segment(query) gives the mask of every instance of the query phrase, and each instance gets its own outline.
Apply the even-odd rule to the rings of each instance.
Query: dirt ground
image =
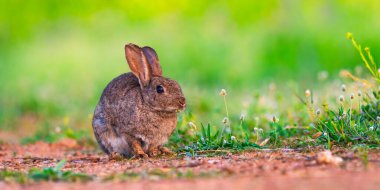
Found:
[[[368,156],[368,164],[366,168],[361,155],[354,151],[338,149],[332,152],[343,159],[342,164],[323,164],[317,162],[317,156],[321,149],[305,150],[254,150],[236,154],[227,153],[219,156],[209,156],[200,155],[194,158],[180,156],[153,158],[143,160],[133,159],[111,160],[104,154],[78,145],[75,141],[65,140],[58,143],[50,144],[39,142],[35,144],[22,146],[18,145],[0,145],[0,170],[12,170],[26,172],[32,168],[54,167],[60,159],[67,159],[63,169],[95,176],[93,181],[83,183],[51,182],[35,182],[24,184],[18,184],[14,182],[0,182],[0,189],[90,189],[94,190],[111,188],[116,189],[224,189],[347,189],[380,189],[380,150],[370,150]],[[134,172],[140,174],[148,173],[137,179],[121,178],[116,177],[111,180],[104,181],[108,176],[113,176],[125,172]],[[164,178],[150,174],[152,170],[161,175],[168,173],[185,173],[190,171],[192,175],[188,177],[180,177],[176,175],[168,175]]]

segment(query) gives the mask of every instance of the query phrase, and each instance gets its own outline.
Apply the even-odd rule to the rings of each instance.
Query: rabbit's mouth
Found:
[[[180,108],[175,111],[178,112],[185,110],[186,106],[186,103],[181,103],[183,104],[180,104],[179,108],[180,106]]]
[[[185,110],[185,106],[187,105],[184,105],[184,106],[180,108],[175,110],[175,112],[179,113],[180,112]]]
[[[184,110],[186,108],[184,107],[179,107],[169,106],[164,108],[160,107],[152,107],[150,108],[158,112],[169,113],[178,113]]]
[[[186,105],[181,105],[183,106],[173,107],[171,106],[166,108],[165,111],[170,112],[174,112],[178,113],[184,110],[185,110]]]
[[[154,103],[150,104],[149,105],[149,101],[147,105],[151,108],[150,109],[160,112],[173,113],[177,113],[181,111],[185,110],[186,106],[186,102],[185,98],[182,97],[177,99],[166,101],[165,103],[161,104],[154,104],[158,101],[153,101]]]
[[[184,110],[186,107],[186,99],[183,97],[182,97],[178,99],[177,102],[178,107],[177,112]]]

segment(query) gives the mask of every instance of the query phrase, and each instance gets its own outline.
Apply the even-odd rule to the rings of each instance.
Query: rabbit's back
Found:
[[[120,101],[121,96],[122,97],[126,97],[126,96],[131,90],[135,88],[139,88],[139,83],[137,78],[131,73],[125,73],[113,79],[107,86],[104,90],[100,99],[100,101],[104,101],[107,100],[109,104],[116,103],[114,102]]]

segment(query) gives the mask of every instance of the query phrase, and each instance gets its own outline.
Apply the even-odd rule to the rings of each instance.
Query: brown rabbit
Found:
[[[100,146],[106,154],[120,154],[126,157],[131,157],[133,156],[147,158],[148,156],[155,156],[160,153],[170,153],[171,151],[163,146],[167,141],[175,128],[177,123],[177,112],[184,109],[186,105],[184,96],[179,84],[175,81],[162,76],[162,72],[157,55],[154,49],[147,47],[140,48],[139,46],[132,44],[127,44],[125,47],[125,53],[128,64],[132,72],[123,74],[117,77],[110,82],[104,90],[94,113],[92,124],[95,136]]]

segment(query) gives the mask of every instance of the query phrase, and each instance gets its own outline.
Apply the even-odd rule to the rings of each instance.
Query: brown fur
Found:
[[[126,47],[126,58],[133,73],[125,73],[114,79],[107,85],[94,112],[93,123],[94,134],[103,151],[108,154],[119,153],[127,157],[137,156],[139,157],[156,156],[158,152],[167,153],[171,151],[166,148],[162,147],[175,128],[177,123],[177,111],[185,109],[185,100],[180,87],[176,81],[160,76],[156,76],[157,73],[162,73],[157,57],[147,59],[141,48],[130,43]],[[164,88],[164,93],[159,93],[155,90],[159,84]],[[155,52],[150,52],[150,56],[157,56]],[[155,75],[152,74],[152,64],[154,68]],[[167,150],[166,152],[161,150]]]

